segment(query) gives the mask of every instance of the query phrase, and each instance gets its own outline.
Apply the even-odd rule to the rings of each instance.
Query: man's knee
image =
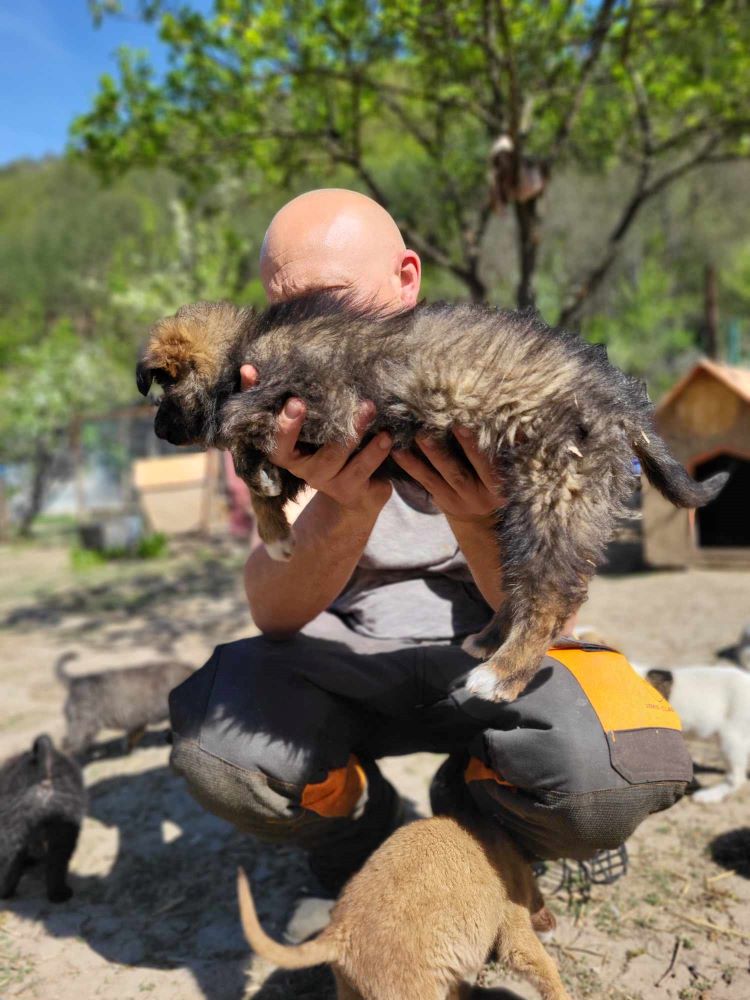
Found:
[[[353,815],[364,796],[367,782],[364,771],[350,751],[355,721],[338,700],[299,679],[293,665],[303,655],[315,655],[303,642],[274,643],[261,637],[218,647],[207,663],[169,695],[172,730],[171,767],[185,779],[191,794],[208,810],[241,829],[272,840],[304,840],[309,828],[318,825],[318,820]]]
[[[471,793],[482,812],[493,815],[531,857],[549,860],[563,858],[586,860],[601,850],[617,848],[626,842],[642,821],[652,814],[668,808],[681,798],[686,788],[685,782],[659,782],[573,794],[537,793],[533,795],[519,790],[493,788],[483,783],[470,785]]]
[[[465,774],[472,796],[484,811],[495,814],[529,852],[541,858],[568,857],[585,859],[600,849],[619,847],[648,815],[670,807],[683,795],[692,776],[692,766],[677,717],[665,700],[638,676],[620,655],[606,650],[553,650],[543,665],[537,684],[504,710],[513,714],[507,727],[488,729],[472,744],[473,757]]]

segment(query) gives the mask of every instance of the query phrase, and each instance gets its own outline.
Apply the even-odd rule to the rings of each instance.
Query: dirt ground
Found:
[[[169,772],[163,733],[154,732],[128,757],[111,733],[85,771],[90,805],[72,867],[73,900],[58,906],[47,903],[37,874],[26,875],[15,898],[0,911],[0,1000],[19,997],[37,1000],[129,1000],[150,994],[155,1000],[283,1000],[333,1000],[332,983],[325,968],[283,975],[250,956],[239,929],[233,887],[236,866],[243,863],[255,886],[261,917],[271,932],[281,934],[306,879],[305,863],[296,849],[263,847],[202,810]],[[559,918],[557,943],[550,947],[574,996],[626,1000],[653,998],[744,1000],[750,996],[750,784],[724,804],[700,807],[688,799],[644,823],[629,844],[630,872],[613,886],[595,886],[588,897],[574,878],[549,898]],[[53,659],[64,649],[79,651],[73,670],[132,665],[169,652],[200,665],[216,643],[251,633],[240,584],[241,553],[225,546],[192,545],[153,563],[116,563],[75,575],[65,549],[13,548],[0,551],[0,759],[27,746],[43,730],[60,737],[62,692],[52,676]],[[717,649],[731,644],[750,617],[750,573],[713,571],[599,576],[581,619],[621,644],[631,657],[660,666],[715,661]],[[440,758],[426,754],[385,761],[385,771],[421,813],[426,811],[427,783]],[[713,745],[691,743],[702,783],[719,781],[721,761]],[[496,990],[495,997],[533,997],[535,993],[490,965],[482,974],[485,987],[509,986],[513,993]],[[552,888],[562,872],[553,865],[544,882]]]

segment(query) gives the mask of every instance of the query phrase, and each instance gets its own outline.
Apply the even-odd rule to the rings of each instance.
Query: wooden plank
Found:
[[[142,491],[180,485],[201,485],[207,481],[208,463],[206,452],[140,459],[133,462],[133,480],[136,488]]]

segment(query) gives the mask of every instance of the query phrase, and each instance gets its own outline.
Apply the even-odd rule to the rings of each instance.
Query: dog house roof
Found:
[[[701,372],[707,373],[721,382],[734,392],[746,403],[750,405],[750,369],[727,365],[703,358],[664,396],[657,406],[657,412],[665,411],[696,377]]]

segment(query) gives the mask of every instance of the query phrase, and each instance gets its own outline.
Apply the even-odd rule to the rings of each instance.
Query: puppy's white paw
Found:
[[[732,787],[726,783],[720,783],[711,787],[702,789],[694,793],[692,797],[693,801],[703,804],[709,804],[721,802],[728,797],[732,790]]]
[[[273,560],[284,562],[290,560],[294,551],[295,543],[294,535],[291,533],[285,538],[265,543],[268,554]]]
[[[470,672],[466,681],[466,688],[469,693],[483,700],[493,702],[512,701],[517,695],[514,684],[509,686],[506,682],[489,663],[483,663]]]
[[[479,665],[468,674],[465,687],[468,692],[483,700],[494,702],[512,702],[527,688],[528,680],[515,675],[509,677],[503,676],[498,667],[490,660]]]
[[[550,944],[556,941],[557,937],[556,929],[552,929],[543,931],[535,931],[537,937],[544,945]]]
[[[280,495],[282,487],[280,477],[276,474],[270,474],[266,469],[261,469],[258,478],[259,491],[263,496],[270,497],[274,497]]]
[[[479,634],[468,636],[462,643],[462,649],[470,655],[478,659],[483,660],[487,656],[489,651],[483,647],[482,643],[479,640]]]

